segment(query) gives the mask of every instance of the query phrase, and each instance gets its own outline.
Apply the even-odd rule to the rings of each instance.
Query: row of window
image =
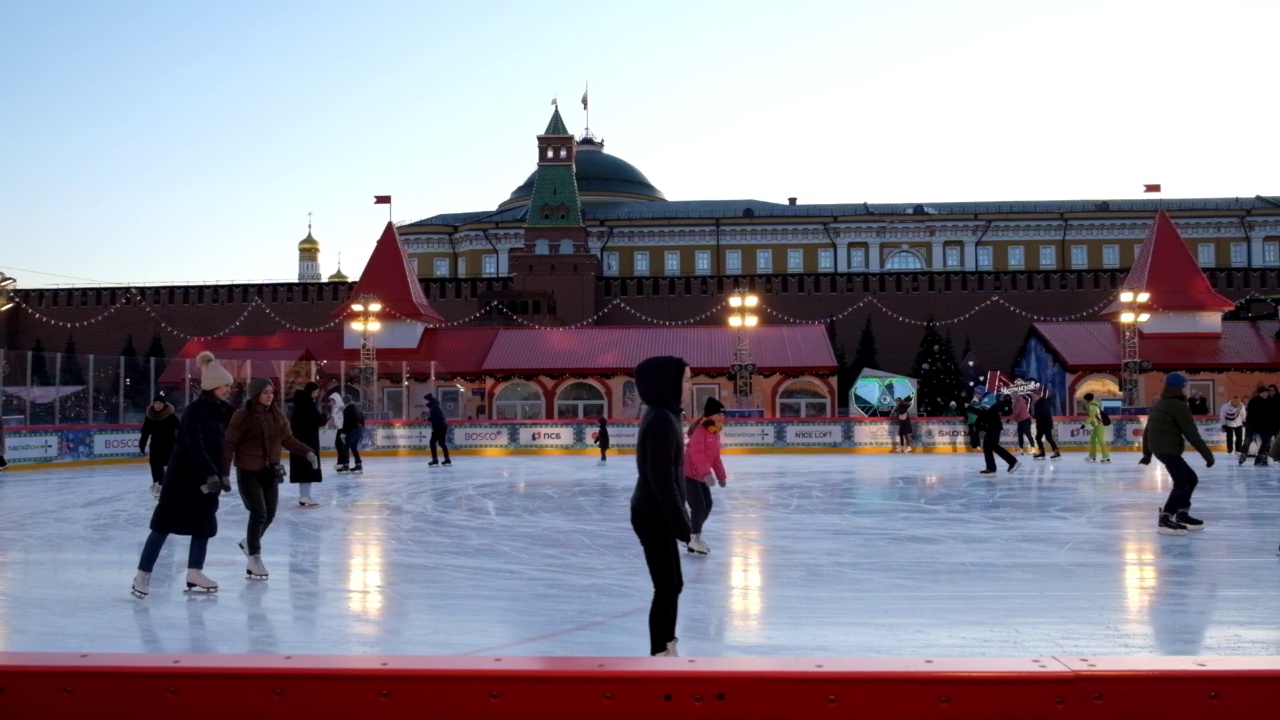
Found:
[[[523,381],[513,381],[502,386],[494,396],[494,420],[544,420],[543,393],[537,385]],[[832,411],[827,392],[816,382],[805,379],[797,379],[788,383],[778,394],[778,415],[784,417],[829,417]],[[607,416],[606,398],[600,388],[590,382],[578,381],[566,384],[556,395],[554,406],[556,419],[587,419]],[[718,385],[695,385],[696,406],[701,406],[705,396],[718,397]]]
[[[899,249],[886,257],[883,268],[887,270],[922,270],[929,267],[923,255],[914,249]],[[451,273],[450,258],[438,257],[433,260],[433,276],[438,277],[468,277],[466,256],[459,256],[456,274]],[[1232,242],[1229,247],[1229,264],[1235,268],[1250,265],[1247,242]],[[684,275],[681,251],[663,251],[663,271],[664,275]],[[1200,243],[1197,247],[1197,261],[1203,267],[1217,267],[1217,243]],[[725,250],[723,274],[743,274],[743,250]],[[1018,245],[1004,246],[1008,269],[1026,269],[1025,247]],[[774,273],[774,249],[756,249],[755,254],[755,273]],[[650,250],[632,252],[632,275],[651,275]],[[994,268],[995,246],[976,246],[975,251],[976,269],[989,270]],[[712,273],[712,250],[695,250],[693,274],[708,275]],[[1039,269],[1056,269],[1058,245],[1040,245],[1039,250]],[[799,248],[785,250],[786,272],[804,272],[804,250]],[[1121,245],[1102,245],[1102,267],[1119,268],[1121,263]],[[1088,245],[1070,246],[1070,269],[1088,269]],[[833,248],[819,248],[817,272],[832,272],[836,271]],[[945,268],[958,269],[963,267],[961,247],[948,246],[943,249]],[[867,248],[849,248],[849,269],[867,270]],[[1280,264],[1280,242],[1263,242],[1263,265]],[[620,271],[620,254],[617,250],[603,253],[605,275],[618,275]],[[482,277],[495,277],[498,273],[498,255],[488,254],[481,257]],[[418,258],[410,258],[414,273],[418,272]],[[1135,258],[1140,246],[1134,245]]]
[[[914,249],[903,249],[891,252],[885,259],[883,268],[887,270],[922,270],[929,267],[923,255]],[[1202,267],[1217,267],[1217,244],[1202,243],[1197,246],[1197,260]],[[1011,269],[1023,269],[1027,266],[1024,246],[1005,246],[1007,267]],[[975,250],[976,268],[984,270],[994,269],[995,246],[977,246]],[[1232,242],[1230,246],[1230,266],[1241,267],[1249,265],[1247,242]],[[1104,268],[1119,268],[1121,264],[1121,245],[1102,245],[1102,264]],[[1039,249],[1039,269],[1057,269],[1057,245],[1041,245]],[[1089,268],[1088,245],[1072,245],[1070,249],[1071,269]],[[650,275],[650,251],[633,251],[632,275]],[[682,275],[681,251],[665,251],[663,270],[665,275]],[[726,250],[724,274],[739,274],[743,272],[742,250]],[[755,273],[774,272],[773,249],[757,249]],[[786,254],[786,272],[801,272],[806,271],[802,249],[787,249]],[[711,274],[711,250],[695,250],[694,274]],[[849,248],[849,269],[854,270],[867,270],[867,249]],[[960,246],[944,247],[944,264],[946,268],[960,269],[963,265]],[[818,252],[818,272],[835,272],[833,248],[820,248]],[[1280,242],[1264,242],[1263,247],[1263,263],[1269,265],[1280,263]],[[605,274],[616,275],[620,272],[620,252],[611,251],[604,253]],[[1135,260],[1141,246],[1134,245]]]

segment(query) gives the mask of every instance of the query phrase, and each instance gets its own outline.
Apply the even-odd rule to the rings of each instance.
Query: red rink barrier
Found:
[[[494,718],[662,720],[699,719],[944,718],[951,720],[1202,717],[1215,719],[1275,717],[1280,681],[1280,657],[1136,658],[1041,657],[1024,659],[916,658],[812,659],[788,658],[608,658],[184,655],[35,653],[0,653],[0,719],[192,717],[196,718],[455,718],[471,720]]]

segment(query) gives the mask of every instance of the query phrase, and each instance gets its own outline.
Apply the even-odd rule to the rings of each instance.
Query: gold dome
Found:
[[[337,271],[328,277],[328,282],[349,282],[350,278],[343,273],[339,267]]]
[[[297,247],[299,251],[307,251],[320,252],[320,244],[312,235],[310,231],[309,231],[307,236],[299,242]]]

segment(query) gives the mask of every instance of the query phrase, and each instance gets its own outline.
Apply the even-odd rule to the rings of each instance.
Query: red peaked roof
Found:
[[[403,249],[393,222],[388,222],[361,274],[353,294],[353,301],[363,295],[368,294],[376,296],[383,306],[384,317],[413,319],[431,323],[443,323],[444,319],[429,303]],[[335,310],[333,317],[345,316],[349,311],[350,301]]]
[[[1221,336],[1182,336],[1140,335],[1140,357],[1151,362],[1154,369],[1164,371],[1182,370],[1195,371],[1261,369],[1273,370],[1280,366],[1280,343],[1274,338],[1280,323],[1273,321],[1248,322],[1238,321],[1223,321]],[[1103,321],[1033,323],[1034,329],[1070,371],[1118,371],[1120,364],[1120,332],[1117,323]]]
[[[1149,291],[1153,308],[1166,311],[1226,311],[1235,308],[1234,303],[1214,291],[1170,217],[1163,209],[1157,215],[1124,284],[1123,289]],[[1103,312],[1103,317],[1120,312],[1120,304],[1117,300]]]
[[[494,341],[484,364],[485,372],[526,372],[537,370],[552,372],[581,371],[630,373],[639,362],[654,355],[674,355],[684,358],[695,371],[726,371],[733,360],[736,347],[735,330],[722,326],[638,327],[598,326],[567,330],[503,329]],[[837,363],[825,329],[820,325],[765,326],[747,330],[753,361],[764,371],[836,371]]]

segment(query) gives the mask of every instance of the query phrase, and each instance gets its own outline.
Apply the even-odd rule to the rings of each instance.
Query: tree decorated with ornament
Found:
[[[952,343],[940,333],[930,317],[910,374],[918,381],[916,404],[920,416],[942,416],[946,414],[950,403],[954,401],[960,406],[963,388],[960,370]]]

